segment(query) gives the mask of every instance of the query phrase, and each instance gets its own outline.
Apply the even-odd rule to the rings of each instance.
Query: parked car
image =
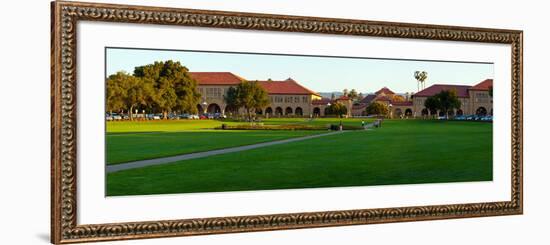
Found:
[[[118,114],[114,113],[112,115],[111,113],[111,117],[114,119],[112,120],[122,120],[122,116]]]
[[[113,119],[113,117],[111,115],[107,114],[106,115],[106,119],[105,117],[106,121],[112,121]]]
[[[493,120],[492,116],[483,116],[485,117],[481,117],[480,120],[483,121],[492,121]]]
[[[458,120],[466,120],[466,116],[462,115],[458,115],[460,116],[457,116],[453,119]]]
[[[182,113],[184,114],[179,114],[178,117],[180,119],[189,119],[189,117],[190,115],[186,113]]]
[[[191,116],[190,114],[189,119],[200,119],[198,115],[194,114],[192,115]]]
[[[161,114],[151,114],[151,115],[150,119],[154,120],[158,120],[163,119],[163,115]]]
[[[475,115],[469,115],[465,116],[465,119],[468,120],[474,120]]]
[[[217,119],[225,119],[226,117],[226,115],[219,113],[214,113],[214,118]]]

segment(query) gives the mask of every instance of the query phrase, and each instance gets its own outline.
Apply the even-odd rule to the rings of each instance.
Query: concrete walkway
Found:
[[[119,164],[109,165],[106,166],[106,172],[109,173],[130,169],[139,168],[148,166],[164,164],[178,161],[195,159],[200,158],[229,153],[244,151],[259,148],[275,145],[284,144],[292,142],[296,142],[315,138],[337,134],[346,132],[348,131],[336,131],[327,133],[300,137],[281,140],[248,145],[241,146],[209,151],[193,153],[153,159],[137,161]]]

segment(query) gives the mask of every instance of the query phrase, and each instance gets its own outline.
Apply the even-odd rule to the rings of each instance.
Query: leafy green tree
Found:
[[[357,100],[362,100],[364,98],[364,94],[363,93],[359,93]]]
[[[389,113],[389,109],[387,105],[383,103],[376,101],[374,102],[369,104],[366,109],[367,115],[386,115]]]
[[[343,92],[343,96],[348,96],[349,92],[349,90],[348,89],[344,89]]]
[[[354,89],[351,89],[348,94],[348,97],[353,101],[354,101],[358,100],[360,96],[358,92]]]
[[[405,98],[403,96],[399,95],[393,95],[392,97],[391,95],[391,100],[397,102],[401,102],[405,101]]]
[[[266,106],[270,103],[267,91],[256,81],[243,81],[236,86],[228,89],[227,93],[224,97],[225,102],[229,107],[238,108],[244,108],[246,112],[249,119],[252,119],[252,114],[256,109],[260,109]]]
[[[177,95],[173,85],[172,81],[166,78],[161,77],[157,80],[152,80],[155,85],[155,93],[152,101],[151,106],[155,111],[159,111],[163,113],[165,119],[167,118],[167,114],[173,110],[177,104]]]
[[[334,103],[329,106],[325,108],[325,114],[328,115],[335,115],[339,116],[347,114],[347,107],[341,103]]]
[[[110,112],[118,112],[122,110],[127,109],[123,99],[127,96],[127,92],[123,86],[124,80],[128,79],[129,75],[123,72],[119,72],[109,76],[106,81],[106,110]]]
[[[440,102],[438,97],[436,96],[431,96],[427,98],[424,103],[425,108],[427,108],[430,113],[433,114],[433,112],[436,112],[440,107]]]
[[[133,120],[134,114],[134,109],[140,106],[147,105],[148,101],[150,101],[153,90],[152,84],[144,81],[139,78],[135,77],[123,72],[119,72],[107,78],[107,109],[111,111],[114,110],[120,110],[124,108],[129,112],[130,119]]]
[[[448,115],[448,112],[454,109],[460,109],[461,103],[457,96],[456,91],[452,90],[442,90],[442,91],[432,96],[427,98],[425,102],[425,107],[432,111],[439,109],[441,111],[446,115]]]
[[[179,62],[170,60],[157,62],[143,66],[136,67],[134,71],[134,76],[142,79],[144,82],[152,84],[154,91],[151,102],[149,105],[152,109],[163,112],[166,118],[167,113],[175,110],[192,113],[197,113],[196,105],[199,103],[201,96],[197,89],[197,82],[188,74],[188,69]]]
[[[238,97],[238,92],[236,87],[231,87],[227,89],[226,95],[224,95],[224,101],[225,101],[227,106],[226,108],[226,112],[237,112],[239,108],[238,104],[238,100],[237,95]],[[227,107],[228,108],[232,109],[228,111]]]
[[[460,109],[461,105],[461,104],[460,100],[459,100],[455,90],[444,90],[442,91],[436,95],[439,99],[440,107],[439,109],[444,112],[445,115],[448,115],[448,112],[454,109]]]

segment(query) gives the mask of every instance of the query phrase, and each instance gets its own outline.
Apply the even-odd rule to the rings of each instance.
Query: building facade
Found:
[[[267,107],[257,110],[257,114],[267,116],[265,117],[274,116],[311,116],[314,112],[314,108],[312,102],[313,101],[321,99],[321,96],[317,93],[304,87],[291,78],[280,81],[269,80],[265,81],[256,81],[268,92],[270,103]]]
[[[223,114],[227,113],[234,110],[226,105],[224,98],[229,88],[237,85],[246,79],[244,79],[230,72],[189,72],[190,76],[198,82],[198,89],[201,96],[201,100],[197,107],[199,113],[219,113]]]
[[[493,101],[490,91],[493,85],[493,79],[487,79],[473,86],[436,84],[431,86],[413,95],[413,107],[414,115],[417,116],[424,117],[434,115],[445,116],[443,112],[439,111],[429,111],[425,108],[424,103],[428,97],[432,96],[444,90],[450,90],[455,92],[461,104],[461,108],[450,111],[448,116],[461,115],[492,115],[493,111]]]
[[[389,111],[389,118],[396,118],[413,117],[413,102],[408,100],[402,96],[397,94],[388,88],[384,87],[372,94],[366,96],[353,106],[352,112],[353,116],[366,116],[366,107],[372,103],[376,102],[384,104],[388,107]]]
[[[280,81],[269,80],[261,81],[257,81],[268,93],[270,104],[263,108],[257,110],[256,113],[267,117],[274,116],[311,116],[315,114],[316,107],[313,102],[323,99],[319,94],[301,85],[296,81],[289,77],[288,79]],[[200,102],[197,106],[199,113],[219,113],[224,114],[243,113],[243,110],[239,111],[227,105],[224,98],[229,88],[237,85],[246,79],[229,72],[190,72],[191,77],[195,79],[198,83],[198,90],[202,96]]]
[[[270,104],[263,108],[257,109],[256,114],[268,117],[288,116],[307,117],[321,117],[326,116],[325,109],[333,103],[343,104],[347,109],[345,116],[350,117],[366,116],[366,107],[373,102],[383,103],[389,107],[389,118],[400,118],[423,117],[442,114],[438,111],[428,111],[424,105],[426,99],[444,90],[451,90],[455,91],[461,103],[461,108],[450,112],[449,116],[466,114],[491,115],[493,110],[491,93],[493,79],[487,79],[473,86],[436,84],[429,87],[411,96],[401,96],[386,87],[366,96],[361,100],[354,102],[345,95],[334,99],[324,98],[318,93],[303,86],[291,78],[280,81],[268,80],[257,81],[268,93]],[[224,98],[229,88],[247,80],[230,72],[189,72],[190,76],[198,82],[198,89],[202,97],[197,107],[200,113],[219,113],[223,114],[244,113],[242,109],[240,111],[227,105]]]

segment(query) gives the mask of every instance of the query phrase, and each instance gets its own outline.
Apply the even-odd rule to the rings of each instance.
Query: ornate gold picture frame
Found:
[[[51,167],[51,243],[69,243],[149,238],[304,228],[398,222],[490,216],[523,214],[523,105],[522,101],[523,85],[523,31],[495,29],[357,20],[217,11],[137,6],[57,1],[51,3]],[[77,181],[77,111],[77,60],[78,30],[77,25],[80,21],[132,23],[146,25],[168,25],[213,28],[242,29],[281,32],[293,32],[376,37],[507,44],[511,45],[511,160],[510,185],[511,195],[509,201],[381,208],[297,213],[288,213],[208,218],[161,220],[138,222],[95,224],[78,224]]]

